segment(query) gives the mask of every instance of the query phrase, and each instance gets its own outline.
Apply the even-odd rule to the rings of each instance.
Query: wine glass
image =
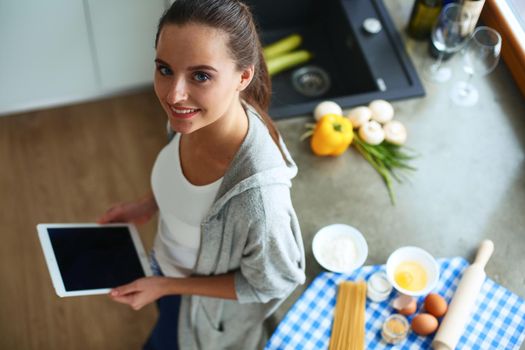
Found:
[[[470,12],[464,10],[461,5],[453,3],[445,6],[440,13],[431,33],[431,37],[432,43],[438,52],[438,58],[424,69],[425,76],[432,81],[439,82],[444,82],[449,80],[451,76],[451,68],[443,66],[443,61],[445,54],[452,54],[460,50],[467,41],[470,35],[468,28],[471,21],[471,17]]]
[[[455,84],[451,91],[452,100],[455,104],[465,106],[471,106],[476,104],[479,98],[479,94],[476,88],[471,82],[473,75],[483,76],[491,72],[498,65],[501,50],[502,40],[500,34],[495,30],[489,27],[481,26],[476,28],[464,50],[463,55],[463,69],[468,75],[467,81],[461,81]]]

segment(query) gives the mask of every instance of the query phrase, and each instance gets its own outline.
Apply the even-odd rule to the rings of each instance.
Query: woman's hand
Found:
[[[153,215],[157,212],[158,208],[156,202],[152,193],[150,193],[136,201],[120,203],[114,205],[105,212],[97,221],[97,223],[101,224],[117,222],[131,222],[140,225],[145,223],[150,220]]]
[[[155,301],[161,297],[168,294],[169,279],[165,277],[154,276],[152,277],[147,277],[141,278],[129,284],[115,288],[110,291],[109,295],[114,301],[125,304],[130,305],[134,310],[138,310],[147,305]]]
[[[237,296],[235,291],[234,272],[211,276],[200,276],[179,278],[163,277],[158,276],[141,278],[129,284],[112,289],[109,295],[115,301],[129,305],[134,309],[138,310],[144,306],[166,295],[197,295],[218,298],[236,300]]]

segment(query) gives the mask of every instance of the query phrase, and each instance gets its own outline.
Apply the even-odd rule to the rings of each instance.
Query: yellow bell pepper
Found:
[[[319,156],[337,156],[345,152],[353,140],[353,128],[349,119],[343,116],[335,114],[326,114],[316,124],[311,140],[311,148],[314,153]]]

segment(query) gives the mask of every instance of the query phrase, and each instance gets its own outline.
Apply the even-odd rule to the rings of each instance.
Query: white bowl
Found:
[[[358,230],[351,226],[343,224],[333,224],[320,229],[316,234],[312,242],[312,248],[313,254],[317,262],[324,268],[330,271],[341,273],[349,273],[363,265],[367,257],[368,251],[368,247],[366,241],[363,236]]]
[[[420,296],[425,295],[434,289],[438,282],[439,278],[439,267],[434,257],[424,250],[420,248],[412,246],[406,246],[397,249],[388,258],[386,265],[387,278],[396,290],[403,294],[411,296]],[[423,289],[416,291],[408,290],[399,286],[394,279],[395,268],[401,263],[407,261],[414,261],[420,264],[425,270],[427,274],[427,281],[426,285]]]

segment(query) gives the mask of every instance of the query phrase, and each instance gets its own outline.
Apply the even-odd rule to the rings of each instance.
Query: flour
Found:
[[[353,239],[348,236],[340,236],[333,239],[325,241],[319,247],[319,252],[320,258],[327,266],[333,268],[331,269],[342,271],[352,269],[357,259],[357,250]]]

